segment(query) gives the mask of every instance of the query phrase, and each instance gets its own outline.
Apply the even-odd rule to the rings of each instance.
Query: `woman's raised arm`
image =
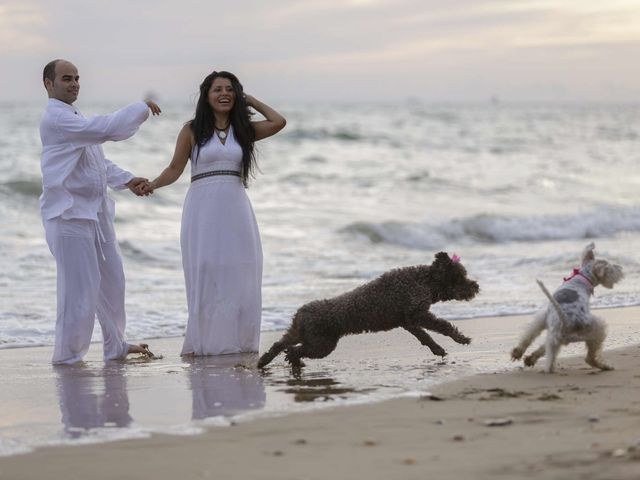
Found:
[[[245,95],[245,100],[248,106],[252,107],[265,117],[266,120],[252,122],[255,132],[255,141],[257,141],[272,136],[284,128],[286,124],[286,119],[274,109],[250,95]]]
[[[186,124],[181,130],[177,138],[174,154],[170,163],[157,178],[150,182],[143,190],[144,193],[151,193],[156,189],[174,183],[182,174],[190,156],[193,144],[193,136],[189,124]]]

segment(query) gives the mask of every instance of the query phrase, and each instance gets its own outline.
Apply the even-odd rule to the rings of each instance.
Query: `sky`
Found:
[[[43,99],[42,67],[53,58],[69,59],[78,67],[81,78],[81,100],[135,100],[153,91],[159,100],[192,101],[203,78],[213,70],[228,70],[238,75],[246,91],[266,101],[328,102],[335,101],[397,102],[418,100],[431,101],[549,101],[640,102],[640,0],[145,0],[0,0],[0,101]]]

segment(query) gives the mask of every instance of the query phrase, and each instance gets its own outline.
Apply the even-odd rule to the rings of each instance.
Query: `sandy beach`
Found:
[[[581,347],[567,349],[554,376],[540,373],[541,367],[526,370],[508,362],[507,352],[529,317],[502,317],[459,321],[456,325],[475,339],[467,350],[443,339],[441,343],[451,352],[443,363],[433,358],[400,331],[346,338],[328,359],[311,362],[300,377],[293,377],[281,358],[262,376],[246,366],[252,359],[244,358],[234,364],[181,364],[173,352],[181,339],[158,340],[155,347],[166,352],[165,359],[149,363],[133,361],[117,368],[100,366],[99,345],[94,345],[87,366],[80,370],[55,371],[46,363],[50,348],[8,350],[0,352],[5,387],[0,395],[4,411],[0,416],[3,438],[26,439],[25,430],[59,431],[78,440],[0,458],[0,479],[64,478],[226,478],[322,479],[327,478],[445,478],[638,479],[640,468],[640,307],[599,311],[609,321],[610,331],[605,357],[617,370],[603,373],[585,366]],[[130,434],[128,439],[83,445],[92,440],[88,432],[101,430]],[[280,334],[273,332],[264,335],[263,347]],[[132,438],[137,427],[142,438]]]

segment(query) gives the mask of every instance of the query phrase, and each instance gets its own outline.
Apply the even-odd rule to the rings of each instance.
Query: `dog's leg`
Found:
[[[546,360],[545,371],[547,373],[555,373],[555,367],[556,359],[560,349],[561,345],[556,339],[555,336],[550,334],[547,338],[545,349]]]
[[[411,326],[404,326],[404,328],[411,333],[424,345],[429,347],[433,354],[443,357],[447,355],[446,351],[438,344],[431,337],[421,326],[417,325]]]
[[[297,345],[295,346],[290,346],[286,351],[285,359],[290,363],[292,367],[297,368],[303,367],[306,365],[302,362],[301,357],[304,356],[304,352],[303,345]]]
[[[269,350],[261,356],[256,367],[262,368],[271,362],[276,356],[289,347],[298,343],[299,343],[299,331],[295,317],[292,324],[279,341],[275,342]]]
[[[603,321],[593,316],[594,328],[593,336],[586,341],[587,351],[587,355],[585,359],[586,363],[595,368],[603,370],[613,370],[613,367],[601,361],[601,352],[603,343],[606,336],[606,326]]]
[[[316,337],[311,340],[306,336],[302,344],[287,348],[286,359],[294,366],[304,366],[301,360],[302,357],[307,358],[323,358],[329,355],[336,347],[339,339],[325,334],[324,336]]]
[[[275,342],[271,348],[265,353],[261,356],[258,362],[257,367],[262,368],[268,364],[279,354],[286,349],[289,344],[286,340],[286,335],[279,341]]]
[[[452,324],[448,321],[437,317],[431,312],[427,312],[420,320],[420,324],[422,327],[449,337],[459,344],[468,344],[472,341],[470,338],[464,335]]]
[[[544,345],[542,345],[537,349],[529,355],[524,358],[524,362],[525,366],[529,367],[533,367],[535,364],[539,359],[540,358],[545,355],[545,351],[546,349]]]
[[[534,320],[528,325],[517,346],[511,350],[511,355],[512,360],[519,360],[530,345],[540,334],[546,327],[546,311],[542,311],[535,315]]]

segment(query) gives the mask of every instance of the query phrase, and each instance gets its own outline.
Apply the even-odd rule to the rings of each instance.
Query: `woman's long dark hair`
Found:
[[[246,103],[243,92],[243,88],[237,77],[232,73],[224,71],[218,72],[214,71],[205,78],[200,86],[200,93],[194,118],[190,123],[190,128],[193,133],[197,152],[194,162],[197,162],[200,148],[206,144],[212,137],[214,133],[215,119],[213,110],[208,101],[208,94],[214,80],[221,77],[229,80],[235,93],[234,105],[230,113],[230,119],[236,140],[241,147],[243,152],[241,178],[246,188],[251,177],[252,179],[257,168],[254,149],[255,131],[250,120],[251,113]]]

